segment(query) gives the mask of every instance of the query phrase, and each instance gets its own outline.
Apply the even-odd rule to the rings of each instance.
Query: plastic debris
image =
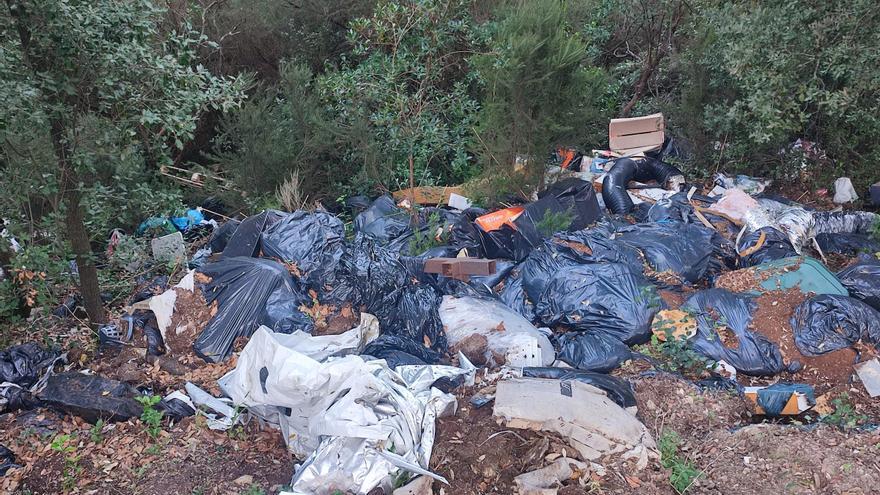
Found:
[[[554,361],[555,353],[549,339],[520,315],[497,301],[463,297],[444,296],[440,305],[439,313],[449,344],[452,348],[473,347],[462,351],[474,364],[521,366],[548,366]]]
[[[880,261],[875,256],[863,255],[859,257],[858,262],[840,271],[837,276],[841,283],[849,292],[851,297],[861,300],[875,309],[880,310]]]
[[[108,421],[124,421],[134,417],[139,417],[144,408],[134,399],[138,394],[134,388],[122,382],[99,376],[75,372],[67,372],[49,377],[44,389],[37,396],[48,406],[63,412],[78,416],[90,423],[94,423],[101,419]]]
[[[860,340],[876,345],[880,342],[880,312],[861,301],[850,297],[835,295],[820,295],[806,300],[796,308],[791,320],[795,342],[800,352],[807,356],[816,356],[852,346]]]
[[[698,325],[697,335],[689,340],[689,345],[698,352],[716,361],[724,361],[732,366],[739,372],[754,376],[772,376],[788,369],[785,365],[778,347],[763,336],[748,329],[755,306],[751,297],[733,293],[723,289],[709,289],[696,293],[687,300],[682,309],[696,316]],[[725,345],[725,338],[718,332],[724,328],[735,334],[736,346]]]
[[[222,389],[237,405],[248,407],[249,412],[280,426],[292,452],[306,458],[296,471],[291,484],[291,493],[300,494],[338,490],[365,494],[379,485],[390,492],[392,476],[400,471],[418,469],[426,473],[434,439],[434,418],[447,411],[455,398],[431,387],[427,380],[409,382],[406,376],[393,372],[382,360],[364,361],[360,356],[347,356],[320,362],[283,345],[273,334],[260,328],[251,338],[239,357],[236,368],[219,381]],[[445,376],[464,374],[466,370],[449,367],[435,367]],[[395,453],[385,451],[393,445]]]
[[[774,417],[785,415],[798,415],[806,411],[817,403],[813,388],[809,385],[801,384],[777,383],[766,387],[745,387],[744,392],[745,397],[751,400],[756,406],[756,413]]]
[[[241,257],[225,259],[205,266],[198,271],[213,279],[203,289],[208,304],[218,301],[217,313],[193,344],[194,352],[207,361],[216,362],[226,359],[229,355],[236,338],[250,335],[262,324],[277,332],[290,333],[296,330],[310,331],[313,325],[312,321],[297,308],[308,300],[300,292],[295,282],[284,266],[271,260]]]
[[[859,198],[851,181],[848,177],[840,177],[834,181],[834,193],[833,202],[839,204],[849,203],[853,202]]]

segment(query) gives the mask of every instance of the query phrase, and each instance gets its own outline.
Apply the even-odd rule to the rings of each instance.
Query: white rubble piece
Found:
[[[149,308],[155,315],[159,329],[164,340],[166,337],[166,331],[172,322],[172,317],[176,301],[177,294],[172,288],[159,295],[149,298]]]
[[[835,180],[834,185],[834,193],[833,202],[837,204],[851,203],[860,198],[859,197],[855,190],[850,178],[846,177],[842,177]]]
[[[465,210],[472,206],[471,200],[466,197],[455,193],[451,193],[448,202],[448,206],[454,209],[459,210]]]
[[[186,249],[183,237],[179,231],[162,237],[152,239],[151,246],[154,260],[164,262],[173,262],[182,263],[186,261]]]
[[[866,390],[872,398],[880,396],[880,360],[875,358],[860,364],[855,367],[856,372]]]
[[[559,486],[562,482],[572,479],[576,474],[579,479],[590,472],[590,466],[580,461],[563,457],[542,468],[516,476],[514,480],[518,495],[557,495]]]
[[[499,366],[503,364],[515,367],[540,366],[548,366],[555,360],[555,352],[549,339],[525,318],[499,302],[469,297],[456,297],[447,295],[443,297],[438,312],[451,348],[473,335],[485,336],[487,342],[486,361]],[[505,357],[505,363],[496,363],[494,353]]]
[[[432,486],[434,481],[431,477],[425,476],[419,476],[405,485],[393,491],[392,495],[432,495]]]
[[[446,481],[427,470],[434,441],[436,417],[454,411],[455,397],[431,386],[436,379],[467,374],[469,370],[447,366],[423,366],[416,370],[391,370],[384,360],[365,360],[360,356],[330,357],[321,362],[288,345],[297,345],[311,353],[316,346],[289,341],[289,336],[274,333],[261,326],[253,335],[239,356],[235,369],[219,380],[220,387],[237,406],[246,407],[249,413],[279,427],[290,451],[304,460],[293,476],[290,494],[334,493],[366,494],[378,486],[390,493],[393,475],[405,470]],[[312,355],[323,357],[333,350],[325,348]]]
[[[505,425],[512,428],[522,428],[540,431],[552,431],[559,434],[587,460],[595,460],[609,454],[621,454],[625,458],[636,458],[638,469],[646,468],[649,458],[658,458],[656,445],[647,428],[631,413],[614,402],[600,389],[579,381],[526,378],[502,380],[496,386],[494,415],[504,421]]]

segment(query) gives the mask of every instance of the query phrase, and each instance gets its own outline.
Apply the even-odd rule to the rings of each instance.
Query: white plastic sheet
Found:
[[[295,343],[287,336],[273,333],[262,326],[254,334],[239,356],[236,368],[218,381],[222,389],[238,405],[247,407],[250,413],[279,426],[291,452],[306,459],[296,472],[291,484],[293,494],[328,494],[337,491],[365,494],[376,487],[390,488],[392,474],[402,469],[413,472],[415,466],[426,473],[434,440],[434,423],[437,416],[454,409],[454,397],[431,387],[433,377],[467,374],[467,370],[441,366],[427,366],[420,370],[406,368],[400,373],[390,369],[384,360],[365,361],[359,356],[332,357],[322,362],[292,347]],[[310,344],[302,349],[314,349]],[[319,357],[327,352],[312,354]]]

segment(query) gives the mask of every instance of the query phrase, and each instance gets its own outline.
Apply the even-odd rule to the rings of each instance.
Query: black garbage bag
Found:
[[[568,380],[576,380],[596,387],[604,391],[612,401],[624,408],[632,407],[637,405],[635,394],[630,383],[623,379],[609,375],[587,371],[565,368],[543,367],[523,367],[522,377]]]
[[[486,214],[486,210],[479,208],[472,207],[465,210],[457,217],[450,230],[449,237],[449,244],[453,246],[459,250],[463,249],[467,250],[468,255],[472,257],[485,257],[484,251],[483,253],[479,228],[474,224],[474,220],[480,216]]]
[[[858,253],[873,253],[880,252],[880,242],[876,241],[871,235],[862,233],[821,233],[816,236],[816,241],[823,253],[837,253],[847,255],[854,255]]]
[[[795,342],[801,353],[807,356],[816,356],[851,346],[860,340],[876,345],[880,342],[880,312],[861,301],[845,296],[824,294],[807,299],[796,308],[791,320]]]
[[[740,266],[745,267],[756,266],[766,262],[785,258],[789,257],[798,256],[789,240],[787,235],[772,227],[763,227],[763,228],[750,232],[740,240],[739,251],[741,253],[756,245],[763,233],[765,240],[761,247],[757,250],[740,258]]]
[[[547,189],[539,193],[539,200],[524,206],[524,211],[512,222],[514,226],[504,225],[495,230],[488,232],[478,228],[483,251],[487,257],[512,259],[519,262],[525,259],[530,252],[543,244],[543,239],[557,233],[543,231],[542,223],[550,215],[567,215],[571,221],[569,225],[564,231],[574,231],[583,229],[597,221],[602,215],[591,183],[574,178],[557,182]]]
[[[880,310],[880,260],[873,256],[869,255],[859,255],[858,262],[840,271],[837,276],[841,283],[849,292],[851,297],[861,300],[875,309]]]
[[[535,302],[535,310],[539,320],[546,326],[561,324],[573,329],[605,334],[618,339],[629,345],[647,342],[651,334],[650,326],[652,318],[661,307],[661,301],[654,286],[647,281],[642,274],[623,264],[615,263],[567,266],[560,269],[552,276],[543,293]]]
[[[576,178],[569,178],[558,181],[546,189],[538,193],[538,201],[527,205],[524,214],[530,218],[531,222],[537,225],[548,211],[553,213],[568,212],[571,217],[571,223],[566,230],[575,231],[583,229],[596,222],[602,214],[592,183]]]
[[[398,207],[391,196],[383,195],[378,198],[365,210],[355,217],[354,230],[382,243],[386,243],[407,233],[410,229],[411,219],[409,214],[404,210]]]
[[[666,223],[662,224],[640,224],[620,229],[616,240],[640,251],[647,262],[655,272],[671,271],[688,283],[695,283],[704,279],[710,269],[710,261],[715,251],[713,243],[713,231],[702,226],[680,223]]]
[[[133,304],[150,298],[167,290],[169,279],[167,275],[163,275],[152,278],[148,281],[144,280],[139,280],[139,289],[129,297],[128,304]]]
[[[222,258],[243,257],[250,257],[257,256],[261,248],[260,243],[261,235],[264,230],[283,218],[288,214],[275,210],[267,210],[247,218],[238,225],[235,231],[229,238],[222,252]]]
[[[444,350],[448,347],[438,311],[442,296],[433,287],[423,284],[412,284],[405,287],[396,294],[396,304],[390,304],[384,307],[374,308],[371,313],[376,315],[382,325],[383,333],[404,337],[415,342],[421,342],[435,349]]]
[[[295,330],[311,331],[314,325],[310,318],[299,310],[300,306],[311,302],[299,289],[295,281],[284,266],[272,260],[243,257],[236,257],[205,265],[199,271],[213,279],[203,289],[207,303],[218,302],[218,311],[193,345],[196,354],[210,362],[219,362],[229,357],[234,340],[241,336],[250,336],[262,324],[276,332],[291,333]]]
[[[628,346],[617,339],[604,333],[582,332],[569,332],[559,336],[557,340],[558,353],[556,358],[578,369],[601,373],[608,373],[624,362],[632,358],[632,353]]]
[[[58,356],[57,352],[50,351],[33,342],[12,346],[0,352],[0,383],[8,382],[13,383],[23,388],[29,388],[34,385]]]
[[[401,365],[414,365],[435,364],[440,360],[441,354],[427,347],[422,344],[407,338],[388,334],[383,334],[366,346],[361,354],[375,357],[379,359],[385,359],[388,363],[389,367],[394,368]]]
[[[323,211],[310,212],[297,211],[283,218],[265,230],[261,239],[264,256],[295,264],[299,273],[298,277],[304,286],[319,293],[324,292],[324,286],[335,286],[337,268],[344,253],[345,228],[340,218]]]
[[[501,302],[515,311],[531,322],[535,320],[534,304],[528,298],[523,287],[523,279],[521,269],[514,269],[504,282],[504,285],[498,297]]]
[[[13,452],[2,444],[0,444],[0,476],[5,476],[5,475],[9,469],[22,467],[19,465],[15,464],[15,456]]]
[[[487,232],[477,227],[481,242],[481,249],[487,258],[503,258],[521,261],[527,257],[531,251],[541,244],[541,236],[533,235],[526,236],[523,232],[536,232],[533,227],[522,230],[506,225],[504,225],[497,229]]]
[[[641,271],[642,265],[639,250],[614,238],[615,227],[606,224],[599,227],[574,232],[560,233],[553,236],[552,249],[566,259],[578,264],[608,262],[626,264]]]
[[[213,253],[222,253],[230,240],[238,228],[241,222],[235,219],[230,219],[218,227],[212,234],[209,240],[208,245]]]
[[[343,266],[351,288],[350,301],[356,306],[363,306],[365,311],[376,316],[379,320],[383,333],[409,338],[421,345],[428,341],[433,349],[445,352],[446,342],[438,311],[441,293],[432,283],[433,278],[424,274],[424,257],[408,257],[379,245],[360,233],[352,244],[349,254],[343,259]]]
[[[681,308],[697,317],[698,333],[687,342],[696,351],[716,361],[723,360],[743,374],[754,376],[771,376],[787,370],[793,371],[799,366],[794,363],[788,368],[784,365],[782,356],[777,346],[762,335],[753,332],[748,328],[756,305],[751,297],[716,288],[700,291],[691,296]],[[718,330],[725,326],[736,334],[737,348],[726,347]]]
[[[45,388],[37,395],[46,405],[62,412],[78,416],[90,423],[94,423],[101,419],[108,421],[124,421],[141,415],[143,408],[135,399],[138,395],[137,390],[122,382],[95,375],[88,375],[77,372],[67,372],[49,377]]]

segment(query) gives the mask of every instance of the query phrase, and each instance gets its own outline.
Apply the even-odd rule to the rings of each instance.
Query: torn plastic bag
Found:
[[[15,468],[20,468],[20,465],[15,464],[15,456],[13,452],[9,449],[3,445],[0,445],[0,476],[5,476],[8,470]]]
[[[261,325],[266,325],[275,332],[290,333],[296,330],[302,330],[310,333],[313,326],[311,319],[299,310],[300,305],[309,303],[308,298],[299,292],[295,282],[284,266],[274,261],[256,258],[236,257],[203,266],[199,271],[213,279],[202,289],[208,304],[218,301],[218,311],[192,346],[197,354],[208,362],[218,362],[227,358],[231,352],[233,343],[239,336],[249,336]]]
[[[688,283],[695,283],[703,279],[710,267],[710,260],[715,250],[712,243],[713,231],[702,226],[680,223],[668,223],[664,224],[640,224],[620,229],[616,240],[642,252],[647,262],[655,272],[672,272]]]
[[[243,257],[252,257],[257,255],[261,249],[260,240],[262,232],[267,228],[283,218],[286,214],[276,210],[267,210],[247,218],[241,222],[227,242],[222,253],[222,258]]]
[[[709,289],[694,293],[681,308],[696,316],[698,325],[697,335],[687,341],[695,351],[716,361],[724,361],[732,366],[739,372],[753,376],[771,376],[787,370],[778,347],[763,336],[748,329],[756,305],[751,297],[733,293],[724,289]],[[717,329],[726,327],[736,334],[737,348],[726,347]],[[791,367],[796,367],[794,362]]]
[[[365,347],[361,355],[371,356],[377,359],[383,359],[387,361],[389,367],[394,368],[403,365],[420,365],[437,363],[442,355],[435,351],[409,339],[393,335],[385,334],[380,336]]]
[[[67,372],[49,377],[44,389],[37,396],[48,406],[60,411],[83,418],[87,422],[94,423],[101,419],[108,421],[124,421],[141,415],[143,408],[135,399],[138,395],[137,390],[122,382],[95,375],[88,375],[77,372]]]
[[[235,219],[230,219],[224,223],[212,233],[208,245],[213,253],[221,253],[226,247],[228,243],[238,228],[241,222]]]
[[[742,238],[739,243],[740,263],[742,267],[749,267],[759,265],[768,261],[772,261],[790,257],[798,256],[785,234],[778,230],[772,227],[763,227],[759,229],[751,232]],[[760,247],[754,248],[761,242]],[[760,241],[763,236],[763,242]]]
[[[319,293],[324,292],[324,286],[333,286],[337,283],[335,277],[338,265],[344,253],[345,230],[342,221],[335,216],[323,211],[312,212],[296,211],[270,226],[262,234],[261,240],[263,255],[272,258],[276,258],[284,262],[293,262],[296,266],[296,275],[305,286]]]
[[[820,295],[806,300],[796,308],[791,320],[795,343],[803,355],[815,356],[852,346],[860,340],[876,346],[880,341],[880,312],[861,301],[850,297],[834,295]]]
[[[398,208],[391,196],[383,195],[378,198],[365,210],[356,216],[354,223],[355,232],[362,233],[375,240],[386,243],[410,231],[411,217],[405,210]]]
[[[605,334],[616,338],[629,345],[647,342],[651,337],[650,323],[655,313],[660,309],[661,301],[654,286],[647,281],[642,274],[625,265],[616,263],[569,266],[562,268],[553,275],[544,292],[535,304],[536,314],[542,323],[549,326],[561,324],[573,329]]]
[[[605,374],[573,369],[552,367],[525,367],[522,371],[522,377],[557,379],[564,381],[569,380],[576,380],[597,387],[606,393],[610,399],[623,408],[627,408],[637,406],[635,394],[630,383],[623,379]]]
[[[28,388],[34,385],[45,372],[45,370],[55,362],[59,355],[59,353],[44,349],[36,343],[30,342],[24,344],[12,346],[0,352],[0,383],[12,383],[23,388]]]
[[[523,280],[521,270],[517,267],[508,277],[505,281],[503,288],[498,296],[501,302],[518,313],[526,319],[531,322],[535,319],[534,307],[533,303],[529,300],[523,288]]]
[[[555,352],[549,339],[527,320],[497,300],[462,297],[444,296],[440,305],[439,314],[449,345],[453,348],[460,345],[479,344],[478,349],[473,349],[471,355],[464,353],[473,362],[472,354],[480,354],[480,361],[496,366],[506,365],[519,367],[524,366],[547,366],[555,360]]]
[[[628,346],[616,338],[604,333],[582,332],[568,332],[559,336],[557,340],[559,350],[558,359],[578,369],[600,373],[608,373],[617,368],[624,362],[632,358],[632,353]]]
[[[169,394],[165,397],[156,405],[156,409],[163,412],[165,416],[177,421],[185,417],[191,416],[195,414],[195,407],[189,397],[178,390]]]
[[[835,234],[819,234],[815,237],[820,250],[824,253],[838,253],[846,255],[854,255],[858,253],[872,253],[880,252],[880,243],[873,239],[872,235],[855,233],[839,233]]]
[[[781,415],[785,407],[793,394],[800,394],[804,396],[809,407],[811,407],[816,404],[814,388],[806,384],[786,383],[776,383],[767,387],[760,388],[757,392],[757,404],[764,412],[768,416],[775,417]]]
[[[845,288],[849,291],[851,297],[855,298],[862,301],[880,311],[880,261],[875,256],[867,255],[860,255],[857,263],[842,270],[837,274],[837,277]]]
[[[365,494],[377,487],[390,489],[393,476],[400,474],[402,464],[423,471],[427,470],[433,446],[436,417],[450,408],[455,398],[432,388],[417,376],[414,384],[389,368],[383,360],[364,361],[361,357],[351,355],[319,362],[281,344],[272,333],[260,328],[252,337],[239,356],[235,369],[219,380],[220,387],[233,401],[271,424],[279,425],[290,450],[299,457],[307,457],[295,474],[291,486],[292,493],[329,493],[335,490],[350,493]],[[384,451],[393,448],[393,454]]]

